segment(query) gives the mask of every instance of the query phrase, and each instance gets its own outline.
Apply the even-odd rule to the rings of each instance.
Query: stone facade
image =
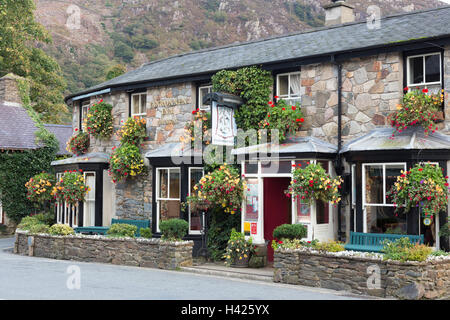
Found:
[[[165,242],[158,239],[121,239],[109,238],[101,236],[69,236],[29,235],[28,232],[17,231],[14,253],[18,254],[55,259],[89,262],[109,263],[113,264],[175,270],[182,266],[192,266],[192,255],[193,241],[175,242]]]
[[[405,299],[450,299],[450,259],[421,262],[408,262],[384,261],[362,257],[340,257],[323,253],[314,253],[297,250],[276,250],[274,257],[274,282],[325,288],[336,290],[343,290],[359,294],[371,295],[381,297]],[[373,270],[380,270],[380,285],[376,287],[376,281],[372,281],[374,275]]]

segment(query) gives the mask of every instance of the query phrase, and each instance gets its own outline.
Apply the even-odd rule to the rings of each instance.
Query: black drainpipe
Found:
[[[343,172],[342,164],[342,160],[340,152],[342,148],[342,64],[336,61],[334,56],[332,56],[331,59],[333,63],[337,66],[338,73],[337,77],[338,77],[338,127],[338,145],[337,156],[335,162],[335,168],[336,174],[342,176]],[[338,237],[339,241],[342,241],[342,227],[341,223],[342,209],[342,205],[340,201],[338,204]]]

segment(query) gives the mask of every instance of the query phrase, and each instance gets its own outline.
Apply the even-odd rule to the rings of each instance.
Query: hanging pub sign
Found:
[[[424,218],[423,222],[425,226],[430,226],[432,223],[432,219],[428,217],[426,218]]]
[[[203,102],[204,105],[211,105],[212,134],[212,144],[217,145],[234,146],[235,140],[237,133],[237,128],[234,115],[236,110],[244,101],[238,96],[227,94],[214,92],[205,96]]]

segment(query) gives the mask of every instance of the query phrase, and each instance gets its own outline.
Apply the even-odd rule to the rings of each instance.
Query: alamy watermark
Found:
[[[79,30],[81,27],[81,12],[80,8],[76,5],[71,4],[73,5],[69,5],[66,11],[67,14],[69,15],[66,21],[66,27],[70,30]]]
[[[81,270],[79,266],[75,265],[71,265],[67,267],[66,272],[69,275],[66,281],[66,287],[70,290],[80,290],[81,288]]]
[[[379,266],[377,265],[370,265],[367,269],[367,274],[369,274],[369,276],[367,280],[367,287],[369,290],[380,289],[381,289],[381,271]]]

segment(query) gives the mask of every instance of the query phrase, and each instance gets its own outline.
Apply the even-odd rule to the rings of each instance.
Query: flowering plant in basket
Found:
[[[299,167],[294,170],[291,184],[285,192],[289,196],[298,196],[306,202],[311,202],[315,200],[321,200],[325,202],[331,202],[335,204],[340,203],[341,199],[339,190],[343,181],[344,180],[340,177],[331,178],[329,174],[324,169],[320,164],[310,164],[304,168]]]
[[[78,156],[79,155],[84,154],[88,151],[90,144],[90,138],[88,133],[84,132],[79,132],[71,137],[67,143],[67,145],[66,150],[73,153],[73,154]],[[79,129],[75,129],[76,132]]]
[[[86,119],[84,120],[84,124],[90,134],[91,134],[96,138],[110,138],[113,132],[112,105],[105,103],[102,99],[96,104],[92,105],[89,109]]]
[[[57,181],[53,189],[52,194],[57,202],[65,202],[71,205],[78,205],[78,202],[83,202],[87,193],[90,189],[85,183],[84,177],[80,169],[80,172],[74,171],[66,171],[61,179]]]

